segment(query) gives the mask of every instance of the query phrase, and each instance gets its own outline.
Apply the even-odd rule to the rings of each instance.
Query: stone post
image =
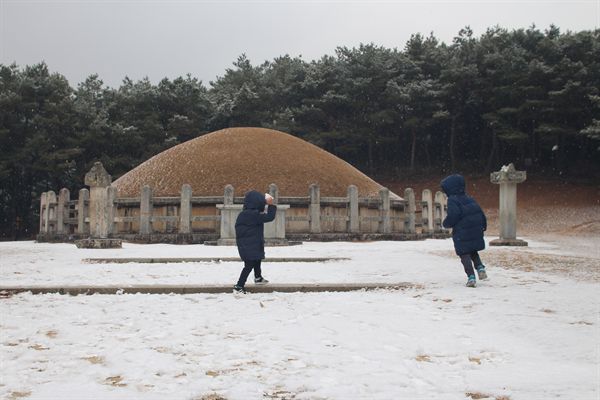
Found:
[[[180,215],[179,234],[191,234],[191,207],[192,189],[189,184],[184,184],[181,189],[180,208]]]
[[[347,195],[349,202],[349,212],[348,231],[351,233],[358,233],[360,229],[359,209],[358,192],[358,188],[354,185],[349,185],[347,191]]]
[[[406,188],[404,194],[404,198],[407,202],[405,210],[404,233],[411,234],[417,233],[416,232],[415,222],[416,218],[416,205],[415,196],[414,192],[412,188]]]
[[[107,232],[109,236],[115,233],[115,222],[114,224],[115,216],[115,202],[117,195],[117,190],[114,186],[110,186],[106,188],[107,194]]]
[[[87,224],[86,218],[89,212],[88,207],[89,199],[90,195],[89,194],[89,190],[84,188],[79,191],[78,204],[78,225],[77,232],[80,236],[89,233],[89,227]]]
[[[432,196],[432,192],[428,189],[424,189],[422,193],[422,200],[421,204],[422,210],[421,216],[422,220],[422,231],[425,235],[433,232],[433,219]]]
[[[319,185],[315,184],[311,184],[309,188],[310,205],[309,206],[310,229],[310,233],[321,233],[320,216],[321,216],[320,201],[320,189]]]
[[[152,198],[152,189],[148,185],[144,185],[141,192],[140,213],[140,235],[148,235],[152,233],[152,228],[151,219],[153,211]]]
[[[68,204],[70,200],[70,190],[64,188],[59,191],[58,206],[56,216],[57,214],[57,226],[56,230],[57,234],[61,235],[68,234],[68,230],[67,226],[65,222],[68,216],[67,212],[68,208]]]
[[[526,171],[516,171],[512,163],[507,166],[503,166],[500,171],[491,173],[490,178],[491,182],[500,185],[499,194],[499,211],[500,233],[499,239],[492,240],[489,245],[502,246],[527,246],[527,242],[516,238],[517,218],[517,184],[526,181]]]
[[[39,224],[40,222],[39,231],[41,233],[47,233],[47,226],[45,222],[46,218],[45,216],[47,213],[47,194],[48,193],[44,192],[41,194],[40,203],[40,219]]]
[[[286,210],[290,208],[290,205],[284,205],[278,204],[279,192],[276,184],[273,183],[269,185],[269,193],[274,199],[273,203],[277,206],[277,210],[275,220],[264,225],[264,233],[265,243],[268,245],[288,245],[289,243],[285,237],[286,233]]]
[[[220,237],[217,243],[219,245],[235,245],[235,223],[238,216],[241,212],[244,206],[240,204],[234,205],[234,187],[229,184],[225,186],[224,193],[224,200],[223,204],[217,204],[216,206],[220,211]]]
[[[433,223],[434,227],[434,232],[437,233],[444,232],[445,229],[443,228],[442,223],[446,216],[446,204],[447,200],[445,195],[440,191],[436,191],[434,198],[434,219]]]
[[[277,185],[273,183],[272,182],[269,186],[269,192],[268,192],[273,198],[273,204],[277,206],[278,202],[279,193]]]
[[[54,191],[47,191],[47,201],[46,203],[47,207],[45,217],[46,233],[56,233],[56,206],[57,202],[56,195]]]
[[[381,220],[379,230],[380,233],[391,233],[390,203],[390,194],[389,189],[383,188],[379,190],[381,202],[380,210]]]
[[[234,187],[230,184],[229,184],[225,186],[224,193],[224,205],[233,205],[234,203]]]

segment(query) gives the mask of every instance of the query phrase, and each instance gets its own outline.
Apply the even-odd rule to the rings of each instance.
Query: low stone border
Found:
[[[183,263],[206,262],[241,262],[240,257],[201,257],[179,258],[162,258],[159,257],[155,258],[90,258],[82,259],[83,263],[93,264],[106,263],[113,263],[117,264],[126,263]],[[351,259],[349,258],[337,257],[306,257],[302,258],[296,257],[286,257],[280,258],[274,257],[264,259],[263,262],[268,263],[304,262],[317,262],[340,261],[346,261]]]
[[[137,285],[135,286],[48,286],[44,287],[40,286],[5,287],[0,288],[0,297],[9,297],[13,294],[29,292],[33,294],[59,294],[80,295],[103,294],[183,294],[210,293],[231,293],[234,285],[197,285],[193,286],[171,285]],[[424,287],[420,285],[406,282],[398,283],[351,283],[291,284],[271,284],[259,286],[249,285],[245,288],[251,293],[265,293],[282,292],[286,293],[299,292],[346,292],[350,291],[383,289],[392,290],[403,290]]]
[[[95,238],[96,239],[89,238],[85,239],[75,240],[75,244],[77,248],[94,249],[103,249],[122,248],[122,239],[109,239]]]

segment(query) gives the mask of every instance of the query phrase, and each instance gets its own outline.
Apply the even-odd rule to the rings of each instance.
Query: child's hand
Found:
[[[273,198],[270,194],[266,193],[265,194],[265,200],[267,205],[273,205]]]

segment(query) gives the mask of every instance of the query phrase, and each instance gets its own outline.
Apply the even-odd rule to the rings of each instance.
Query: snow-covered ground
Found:
[[[267,248],[267,257],[349,257],[343,262],[263,264],[264,276],[276,283],[343,282],[410,282],[416,284],[414,289],[313,293],[262,293],[236,298],[230,294],[162,295],[103,295],[77,296],[21,294],[0,299],[0,399],[213,399],[545,399],[552,398],[597,400],[600,395],[600,298],[598,242],[582,255],[560,241],[537,241],[527,237],[529,248],[491,248],[481,253],[491,278],[472,289],[464,287],[465,277],[458,258],[452,254],[452,240],[430,240],[419,242],[307,243],[300,246]],[[0,242],[0,286],[38,285],[233,284],[241,270],[241,263],[127,264],[84,264],[80,259],[92,257],[190,257],[237,256],[235,247],[124,244],[119,250],[81,250],[70,244],[41,244],[30,242]],[[513,268],[511,260],[534,260],[542,264],[544,259],[572,261],[581,273],[573,275],[565,268]]]

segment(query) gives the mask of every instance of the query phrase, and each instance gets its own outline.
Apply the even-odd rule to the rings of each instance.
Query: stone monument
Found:
[[[75,243],[78,248],[122,248],[122,241],[119,239],[112,239],[108,238],[109,234],[112,230],[114,216],[113,211],[114,191],[111,187],[111,177],[100,162],[95,162],[92,168],[85,176],[85,184],[90,187],[89,202],[89,216],[90,238],[76,241]]]
[[[498,172],[492,172],[490,176],[491,183],[500,184],[499,195],[499,211],[500,233],[499,239],[492,240],[489,245],[500,246],[527,246],[528,242],[516,238],[517,217],[517,184],[526,181],[526,171],[517,171],[512,163],[507,166],[503,166]]]

